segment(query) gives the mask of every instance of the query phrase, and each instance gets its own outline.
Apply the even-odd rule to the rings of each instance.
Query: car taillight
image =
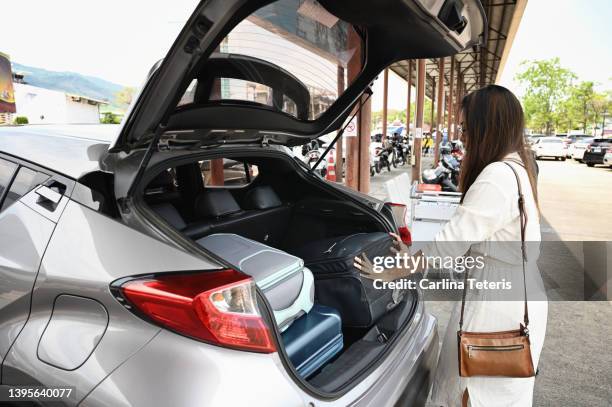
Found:
[[[209,343],[230,348],[266,353],[271,353],[276,351],[271,335],[258,310],[255,285],[251,277],[234,270],[229,269],[220,271],[166,274],[133,279],[122,284],[118,289],[122,297],[141,314],[161,326],[186,336]]]
[[[590,152],[591,150],[591,144],[588,144],[586,147],[586,151]]]
[[[412,241],[411,237],[411,233],[407,225],[407,218],[406,220],[407,212],[407,206],[403,204],[395,203],[388,203],[390,206],[393,213],[394,218],[398,226],[397,232],[404,244],[411,245]]]

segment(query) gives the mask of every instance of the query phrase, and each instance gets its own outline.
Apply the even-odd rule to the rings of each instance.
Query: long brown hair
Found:
[[[461,108],[463,115],[463,124],[464,140],[466,151],[461,167],[459,186],[462,193],[461,201],[482,170],[489,164],[501,160],[507,155],[514,152],[518,153],[527,171],[536,204],[538,203],[535,164],[530,153],[526,148],[524,136],[524,115],[520,103],[514,94],[506,88],[495,85],[488,85],[467,95],[462,99]]]

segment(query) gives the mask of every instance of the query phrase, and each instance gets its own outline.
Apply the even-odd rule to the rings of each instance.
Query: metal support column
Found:
[[[411,95],[412,81],[413,65],[413,61],[409,60],[408,72],[407,85],[407,99],[406,118],[407,134],[410,134],[411,128]]]
[[[435,144],[434,165],[438,165],[440,153],[439,149],[442,138],[442,132],[444,116],[443,112],[444,112],[443,98],[444,96],[444,72],[445,58],[439,58],[439,71],[437,95],[437,121],[436,119],[437,130]]]
[[[388,111],[388,68],[385,68],[383,75],[383,100],[382,123],[382,130],[383,140],[387,133]]]
[[[458,139],[458,133],[456,130],[458,123],[459,118],[458,115],[458,111],[460,103],[461,87],[461,80],[460,75],[461,69],[461,63],[457,61],[456,68],[457,73],[456,74],[456,85],[452,116],[453,116],[453,140]]]
[[[368,98],[366,102],[363,103],[359,116],[358,134],[359,146],[359,153],[358,157],[359,163],[359,177],[358,190],[363,193],[370,193],[370,171],[369,164],[370,160],[371,124],[371,115],[372,111],[371,102],[371,98]],[[362,95],[362,98],[367,98],[368,95]]]
[[[357,135],[354,137],[346,137],[346,185],[351,188],[365,193],[369,192],[370,177],[369,166],[370,123],[371,119],[371,98],[361,107],[361,112],[357,118]],[[350,84],[354,78],[358,76],[362,69],[361,52],[355,52],[347,65],[347,80]],[[358,43],[362,40],[357,35],[352,33],[349,37],[349,47],[357,49],[361,49]]]
[[[417,91],[416,106],[415,129],[414,148],[413,146],[415,162],[412,168],[412,180],[420,180],[422,147],[421,140],[422,142],[424,108],[425,94],[425,59],[419,59],[417,63]]]
[[[335,148],[335,169],[336,179],[339,183],[343,181],[343,136],[340,136],[336,143]],[[338,65],[337,70],[337,83],[338,95],[340,95],[344,92],[345,86],[345,70],[343,66]]]
[[[436,79],[432,77],[432,90],[431,99],[430,124],[430,134],[432,134],[434,130],[435,126],[434,115],[435,108],[436,94],[435,90],[436,88]]]
[[[452,127],[453,121],[453,106],[454,86],[455,88],[454,82],[455,58],[451,56],[451,61],[449,75],[449,91],[448,106],[447,127],[447,131],[448,141],[452,140],[453,126]]]

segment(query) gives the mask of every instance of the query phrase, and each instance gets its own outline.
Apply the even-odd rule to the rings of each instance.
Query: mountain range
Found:
[[[31,85],[43,88],[60,91],[106,101],[114,105],[115,94],[125,86],[99,78],[72,72],[65,72],[53,71],[12,62],[12,69],[13,73],[23,73],[25,82]]]

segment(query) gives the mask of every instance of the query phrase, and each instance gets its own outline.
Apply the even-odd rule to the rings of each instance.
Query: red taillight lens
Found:
[[[139,312],[160,325],[181,334],[206,342],[230,348],[260,352],[271,353],[277,351],[268,329],[260,315],[257,306],[255,284],[251,278],[234,270],[219,271],[179,274],[169,274],[127,281],[120,288],[121,293]]]
[[[407,206],[403,204],[395,203],[389,203],[393,213],[394,218],[398,226],[398,233],[403,243],[409,245],[412,243],[411,234],[409,229],[407,225]]]

